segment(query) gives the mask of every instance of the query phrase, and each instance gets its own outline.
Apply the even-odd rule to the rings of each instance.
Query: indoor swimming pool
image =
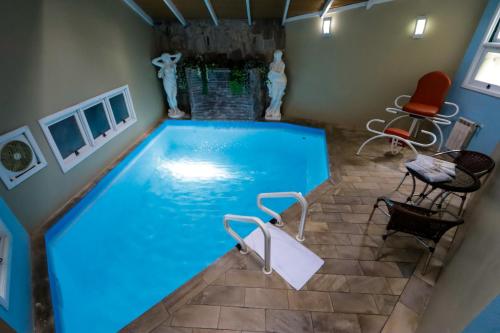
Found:
[[[258,216],[266,220],[270,218],[256,208],[256,195],[262,192],[293,191],[307,193],[329,178],[326,141],[324,130],[278,123],[167,121],[161,125],[108,174],[46,234],[46,239],[52,300],[57,333],[111,333],[119,330],[211,264],[234,246],[236,242],[225,232],[222,221],[223,215],[228,213]],[[270,207],[279,211],[286,209],[294,201],[286,199],[268,201]],[[255,226],[236,227],[244,235],[249,233]]]

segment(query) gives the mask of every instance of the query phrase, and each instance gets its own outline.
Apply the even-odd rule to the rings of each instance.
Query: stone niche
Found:
[[[273,19],[255,20],[250,27],[246,20],[230,19],[220,19],[218,27],[210,20],[189,20],[188,25],[184,27],[176,21],[164,22],[156,27],[156,54],[182,52],[183,59],[201,57],[208,63],[244,63],[249,60],[257,60],[268,63],[272,60],[274,51],[278,49],[284,50],[286,42],[286,34],[280,20]],[[230,87],[230,70],[226,68],[216,69],[207,69],[206,80],[202,80],[197,70],[186,68],[187,89],[179,87],[178,100],[181,109],[191,113],[192,119],[243,119],[250,120],[259,118],[263,115],[266,98],[266,88],[259,78],[258,70],[254,69],[248,71],[248,85],[241,94],[234,94]]]
[[[248,82],[241,90],[235,93],[230,85],[231,69],[208,69],[206,75],[206,81],[202,80],[199,70],[187,68],[186,71],[186,77],[189,89],[189,99],[191,111],[191,118],[198,120],[216,119],[223,120],[255,120],[261,117],[263,113],[262,92],[262,87],[260,75],[257,69],[252,69],[248,70]]]
[[[273,52],[277,49],[284,49],[286,44],[286,34],[280,20],[271,19],[263,20],[255,20],[250,27],[246,20],[225,19],[219,21],[219,25],[215,26],[211,20],[190,20],[188,26],[184,27],[175,21],[165,22],[157,27],[157,47],[162,51],[181,52],[184,56],[209,55],[224,56],[232,60],[241,60],[253,58],[264,58],[267,62],[272,59]]]

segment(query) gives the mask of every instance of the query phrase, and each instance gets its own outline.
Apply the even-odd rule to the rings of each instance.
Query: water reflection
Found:
[[[159,169],[170,173],[173,178],[184,181],[197,181],[220,180],[234,179],[235,175],[231,173],[228,169],[223,166],[207,161],[196,161],[192,160],[182,159],[180,160],[176,160],[160,161]]]

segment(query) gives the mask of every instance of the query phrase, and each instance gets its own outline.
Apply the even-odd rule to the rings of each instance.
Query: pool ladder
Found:
[[[264,265],[263,272],[266,274],[272,274],[271,261],[271,235],[264,222],[260,218],[253,216],[246,216],[230,214],[225,214],[223,220],[224,226],[227,232],[237,241],[240,246],[240,253],[245,254],[249,253],[248,247],[243,238],[234,231],[230,226],[230,222],[239,222],[256,224],[262,232],[264,236]],[[257,197],[257,205],[259,209],[271,216],[276,221],[275,226],[282,227],[285,225],[280,214],[263,205],[262,199],[271,198],[294,198],[301,204],[301,216],[298,233],[295,237],[297,241],[302,242],[305,240],[304,233],[305,226],[308,209],[308,203],[304,197],[300,192],[275,192],[271,193],[260,193]]]

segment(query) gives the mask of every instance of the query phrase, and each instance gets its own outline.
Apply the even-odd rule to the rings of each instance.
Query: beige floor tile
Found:
[[[388,317],[384,316],[376,315],[358,315],[358,318],[362,333],[380,333],[382,330]]]
[[[307,223],[311,222],[312,223],[324,222],[328,223],[332,223],[341,222],[341,218],[340,213],[320,213],[314,212],[309,214],[307,219]]]
[[[349,204],[347,205],[354,204],[362,204],[362,202],[360,198],[356,196],[334,196],[333,198],[333,202],[336,204]]]
[[[292,289],[292,287],[278,274],[274,271],[271,275],[266,275],[265,278],[265,287],[271,289]]]
[[[348,292],[349,288],[346,277],[342,275],[322,274],[315,274],[308,282],[306,285],[306,289],[312,291],[335,291]]]
[[[392,294],[392,290],[391,290],[386,278],[382,277],[362,276],[347,276],[347,281],[349,285],[351,292],[366,293],[388,294]]]
[[[389,248],[385,247],[383,250],[381,255],[379,259],[381,261],[389,261],[406,262],[417,263],[421,257],[425,253],[421,250],[413,249],[399,249]]]
[[[153,333],[194,333],[192,328],[174,327],[169,326],[168,323],[166,323],[161,325],[152,331],[150,332]]]
[[[430,297],[432,293],[432,286],[431,286],[417,277],[412,277],[408,282],[401,296],[400,302],[405,305],[414,311],[419,315],[423,313],[429,301]]]
[[[136,320],[120,331],[123,333],[149,333],[153,329],[159,326],[163,322],[168,320],[170,316],[164,307],[162,303],[160,303],[150,309],[142,315]]]
[[[338,258],[338,254],[335,245],[329,245],[323,244],[321,245],[308,245],[308,248],[316,254],[322,258]]]
[[[406,278],[387,278],[387,280],[391,289],[392,293],[395,295],[401,295],[408,281],[408,279]]]
[[[238,331],[232,330],[228,330],[210,329],[200,329],[196,328],[194,329],[193,329],[192,333],[241,333]]]
[[[237,330],[258,331],[265,331],[265,309],[257,309],[234,307],[221,307],[220,319],[218,328],[221,329]]]
[[[347,246],[342,245],[338,245],[336,248],[338,259],[346,259],[369,260],[376,260],[376,250],[370,247]]]
[[[413,333],[416,331],[418,324],[418,315],[412,310],[400,302],[399,301],[396,305],[394,310],[383,329],[381,333]]]
[[[265,274],[263,274],[261,270],[230,270],[226,272],[226,285],[232,286],[253,287],[265,287]]]
[[[223,286],[208,286],[199,294],[190,301],[190,304],[216,305],[235,306],[243,306],[245,298],[245,288],[241,287]]]
[[[345,223],[329,223],[328,226],[330,232],[333,232],[341,234],[364,234],[366,229],[365,227],[361,226],[359,225],[361,224]]]
[[[372,276],[395,277],[407,277],[411,276],[415,268],[415,264],[409,263],[392,262],[372,261],[360,261],[361,267],[365,275]]]
[[[363,275],[361,267],[357,260],[352,260],[330,259],[326,259],[324,264],[320,269],[319,273],[329,274],[348,275]]]
[[[350,240],[348,234],[339,234],[331,232],[306,232],[305,237],[305,246],[316,244],[314,245],[319,245],[323,244],[328,245],[350,245]]]
[[[374,247],[378,249],[382,244],[383,242],[382,238],[380,236],[362,235],[349,235],[349,239],[350,239],[352,245],[357,246],[363,246]]]
[[[368,214],[370,214],[373,209],[373,204],[354,204],[350,206],[353,213]],[[377,212],[374,214],[378,214]]]
[[[373,296],[369,294],[351,293],[345,293],[335,292],[331,293],[331,297],[333,304],[334,312],[349,313],[357,313],[374,314],[378,314],[379,312]]]
[[[399,297],[394,295],[373,295],[374,298],[378,308],[379,309],[379,313],[385,315],[390,315],[392,312],[397,302]]]
[[[322,212],[327,213],[352,213],[352,210],[350,205],[344,204],[338,204],[322,203],[321,206]]]
[[[352,314],[332,313],[312,313],[314,332],[317,333],[362,333],[357,316]]]
[[[191,327],[204,328],[217,328],[218,323],[219,319],[220,307],[218,306],[200,305],[185,305],[172,315],[172,321],[171,326]]]
[[[327,292],[307,291],[296,291],[288,290],[289,308],[292,310],[317,311],[328,312],[333,310],[329,294]]]
[[[313,328],[311,315],[309,312],[301,311],[279,310],[266,310],[266,331],[270,332],[289,333],[313,333]]]
[[[245,293],[245,306],[248,307],[264,308],[275,309],[288,309],[288,298],[286,290],[273,289],[255,288],[246,288]]]
[[[341,213],[341,217],[343,222],[350,223],[368,223],[369,219],[369,214],[365,213]]]
[[[165,299],[162,302],[165,308],[168,312],[173,313],[188,302],[199,293],[206,288],[208,284],[206,282],[201,276],[196,276],[185,284],[176,290]]]
[[[328,224],[324,222],[321,222],[311,221],[307,223],[306,222],[305,229],[303,229],[307,232],[326,232],[330,229],[328,229]]]

